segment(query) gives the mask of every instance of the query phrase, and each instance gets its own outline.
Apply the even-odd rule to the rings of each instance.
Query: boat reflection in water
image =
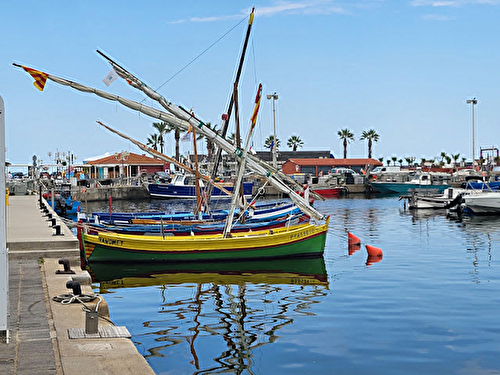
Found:
[[[125,303],[126,307],[115,307],[121,314],[128,315],[127,326],[138,349],[145,357],[155,372],[171,370],[184,373],[213,372],[241,373],[251,371],[254,355],[266,344],[271,344],[279,339],[278,330],[292,324],[302,324],[302,320],[315,315],[311,307],[319,302],[328,294],[328,278],[323,257],[280,260],[165,264],[116,264],[92,263],[87,267],[95,282],[100,282],[100,293],[113,293],[106,297],[112,311],[115,303]],[[129,290],[120,296],[120,288],[138,288],[133,292]],[[160,291],[159,300],[151,301],[151,288],[156,297]],[[123,296],[134,295],[134,300],[124,302]],[[133,313],[140,323],[130,323]]]

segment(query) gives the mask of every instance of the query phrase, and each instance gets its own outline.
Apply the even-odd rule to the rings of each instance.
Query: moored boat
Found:
[[[191,261],[210,261],[281,258],[289,257],[316,256],[323,255],[329,220],[329,216],[324,224],[318,224],[309,223],[287,228],[287,227],[249,233],[232,233],[226,237],[221,234],[211,235],[179,237],[173,236],[162,237],[156,236],[142,236],[100,232],[96,235],[85,234],[81,225],[77,235],[80,243],[80,250],[83,262],[120,262],[126,261],[137,262],[160,261],[174,262]]]
[[[383,194],[408,194],[413,190],[420,190],[427,189],[434,190],[438,193],[442,193],[447,188],[451,187],[449,183],[450,178],[450,174],[438,174],[427,172],[421,172],[414,175],[410,181],[401,182],[383,181],[373,181],[369,184],[380,193]]]
[[[154,183],[148,184],[148,192],[152,198],[188,199],[197,199],[195,177],[195,175],[180,173],[175,175],[170,183]],[[211,194],[211,200],[226,199],[230,199],[231,197],[218,188],[214,187]],[[243,193],[246,199],[252,199],[253,182],[245,182],[243,185]],[[220,182],[219,184],[221,185],[230,192],[232,192],[234,187],[233,183],[228,183]]]
[[[471,194],[463,196],[463,211],[478,215],[496,215],[500,214],[500,191],[496,190],[484,190],[477,194]]]

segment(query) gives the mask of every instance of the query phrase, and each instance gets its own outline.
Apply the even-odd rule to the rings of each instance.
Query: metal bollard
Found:
[[[97,334],[98,332],[98,312],[96,311],[86,311],[86,316],[85,333],[88,334]]]
[[[59,225],[54,225],[53,227],[55,230],[55,235],[62,235],[61,230],[61,226]]]

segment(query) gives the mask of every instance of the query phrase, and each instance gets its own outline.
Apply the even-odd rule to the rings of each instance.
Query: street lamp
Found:
[[[273,164],[274,168],[277,168],[277,156],[276,149],[277,145],[276,130],[275,108],[275,102],[278,98],[278,96],[276,92],[273,94],[268,94],[267,97],[268,100],[273,100],[273,120],[274,136],[274,140],[272,149],[273,159]]]
[[[465,102],[468,104],[471,104],[472,112],[472,167],[474,168],[476,163],[475,158],[475,137],[474,120],[475,116],[474,115],[474,107],[477,103],[477,99],[475,98],[471,99],[469,99]]]

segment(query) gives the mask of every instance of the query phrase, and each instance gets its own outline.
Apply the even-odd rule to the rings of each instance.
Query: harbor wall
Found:
[[[149,194],[146,186],[105,186],[101,187],[79,188],[72,191],[73,199],[83,202],[94,201],[105,201],[111,196],[114,200],[149,199]]]

